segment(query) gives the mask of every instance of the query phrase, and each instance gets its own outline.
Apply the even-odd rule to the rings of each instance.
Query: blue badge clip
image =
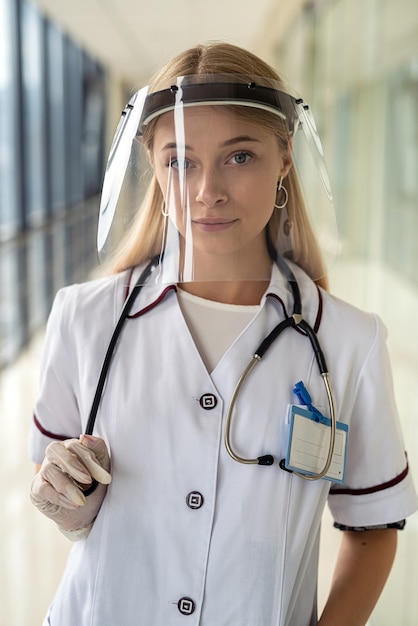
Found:
[[[300,382],[296,383],[293,389],[294,394],[296,395],[301,405],[305,405],[309,411],[313,413],[315,421],[318,423],[326,423],[327,419],[323,415],[317,408],[312,405],[312,399],[310,395],[303,382],[299,381]]]

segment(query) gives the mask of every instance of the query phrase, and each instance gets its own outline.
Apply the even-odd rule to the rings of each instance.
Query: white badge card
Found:
[[[317,414],[303,407],[296,405],[290,405],[290,428],[287,454],[285,462],[286,469],[309,475],[314,475],[319,473],[324,469],[328,456],[331,432],[331,420],[321,415],[320,420]],[[324,479],[339,483],[344,481],[346,453],[348,434],[348,425],[337,421],[336,428],[335,445],[331,465]]]

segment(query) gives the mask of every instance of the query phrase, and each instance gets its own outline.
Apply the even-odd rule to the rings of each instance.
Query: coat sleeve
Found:
[[[386,329],[378,316],[373,316],[374,328],[366,357],[359,365],[359,373],[356,380],[349,428],[345,483],[331,488],[329,499],[329,506],[335,521],[340,525],[354,527],[382,525],[396,522],[405,518],[417,509],[417,497],[414,489],[395,402],[392,375],[386,343]]]
[[[40,391],[34,410],[34,417],[29,436],[29,451],[31,459],[36,463],[41,463],[44,457],[46,447],[52,440],[62,440],[79,436],[81,432],[80,414],[75,391],[75,386],[77,378],[77,371],[75,359],[71,355],[68,329],[64,330],[68,324],[66,315],[68,301],[72,289],[67,287],[60,290],[57,294],[48,320],[43,355],[41,364]]]

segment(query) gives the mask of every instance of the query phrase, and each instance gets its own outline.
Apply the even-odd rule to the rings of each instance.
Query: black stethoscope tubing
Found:
[[[300,290],[296,279],[293,272],[284,260],[280,256],[276,256],[275,261],[279,268],[285,276],[292,291],[293,297],[293,308],[292,315],[279,323],[261,343],[255,352],[261,359],[267,350],[286,327],[298,327],[309,337],[321,375],[328,372],[326,361],[315,332],[309,324],[302,317],[302,307]]]
[[[93,432],[98,410],[107,376],[117,341],[135,300],[141,290],[144,283],[145,283],[156,266],[156,262],[153,258],[142,272],[137,282],[126,300],[123,308],[110,340],[102,366],[96,390],[86,427],[85,434],[91,435]]]

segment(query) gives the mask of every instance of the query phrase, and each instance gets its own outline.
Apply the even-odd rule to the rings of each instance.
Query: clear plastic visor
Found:
[[[338,249],[338,238],[331,189],[321,144],[310,109],[303,100],[273,81],[259,78],[250,82],[241,76],[182,76],[166,89],[151,94],[147,86],[136,93],[125,108],[111,147],[103,188],[98,227],[98,250],[101,261],[116,259],[119,267],[145,264],[154,258],[156,269],[148,280],[165,284],[188,282],[242,280],[270,280],[272,265],[278,256],[289,259],[302,266],[315,281],[322,278],[334,260]]]

